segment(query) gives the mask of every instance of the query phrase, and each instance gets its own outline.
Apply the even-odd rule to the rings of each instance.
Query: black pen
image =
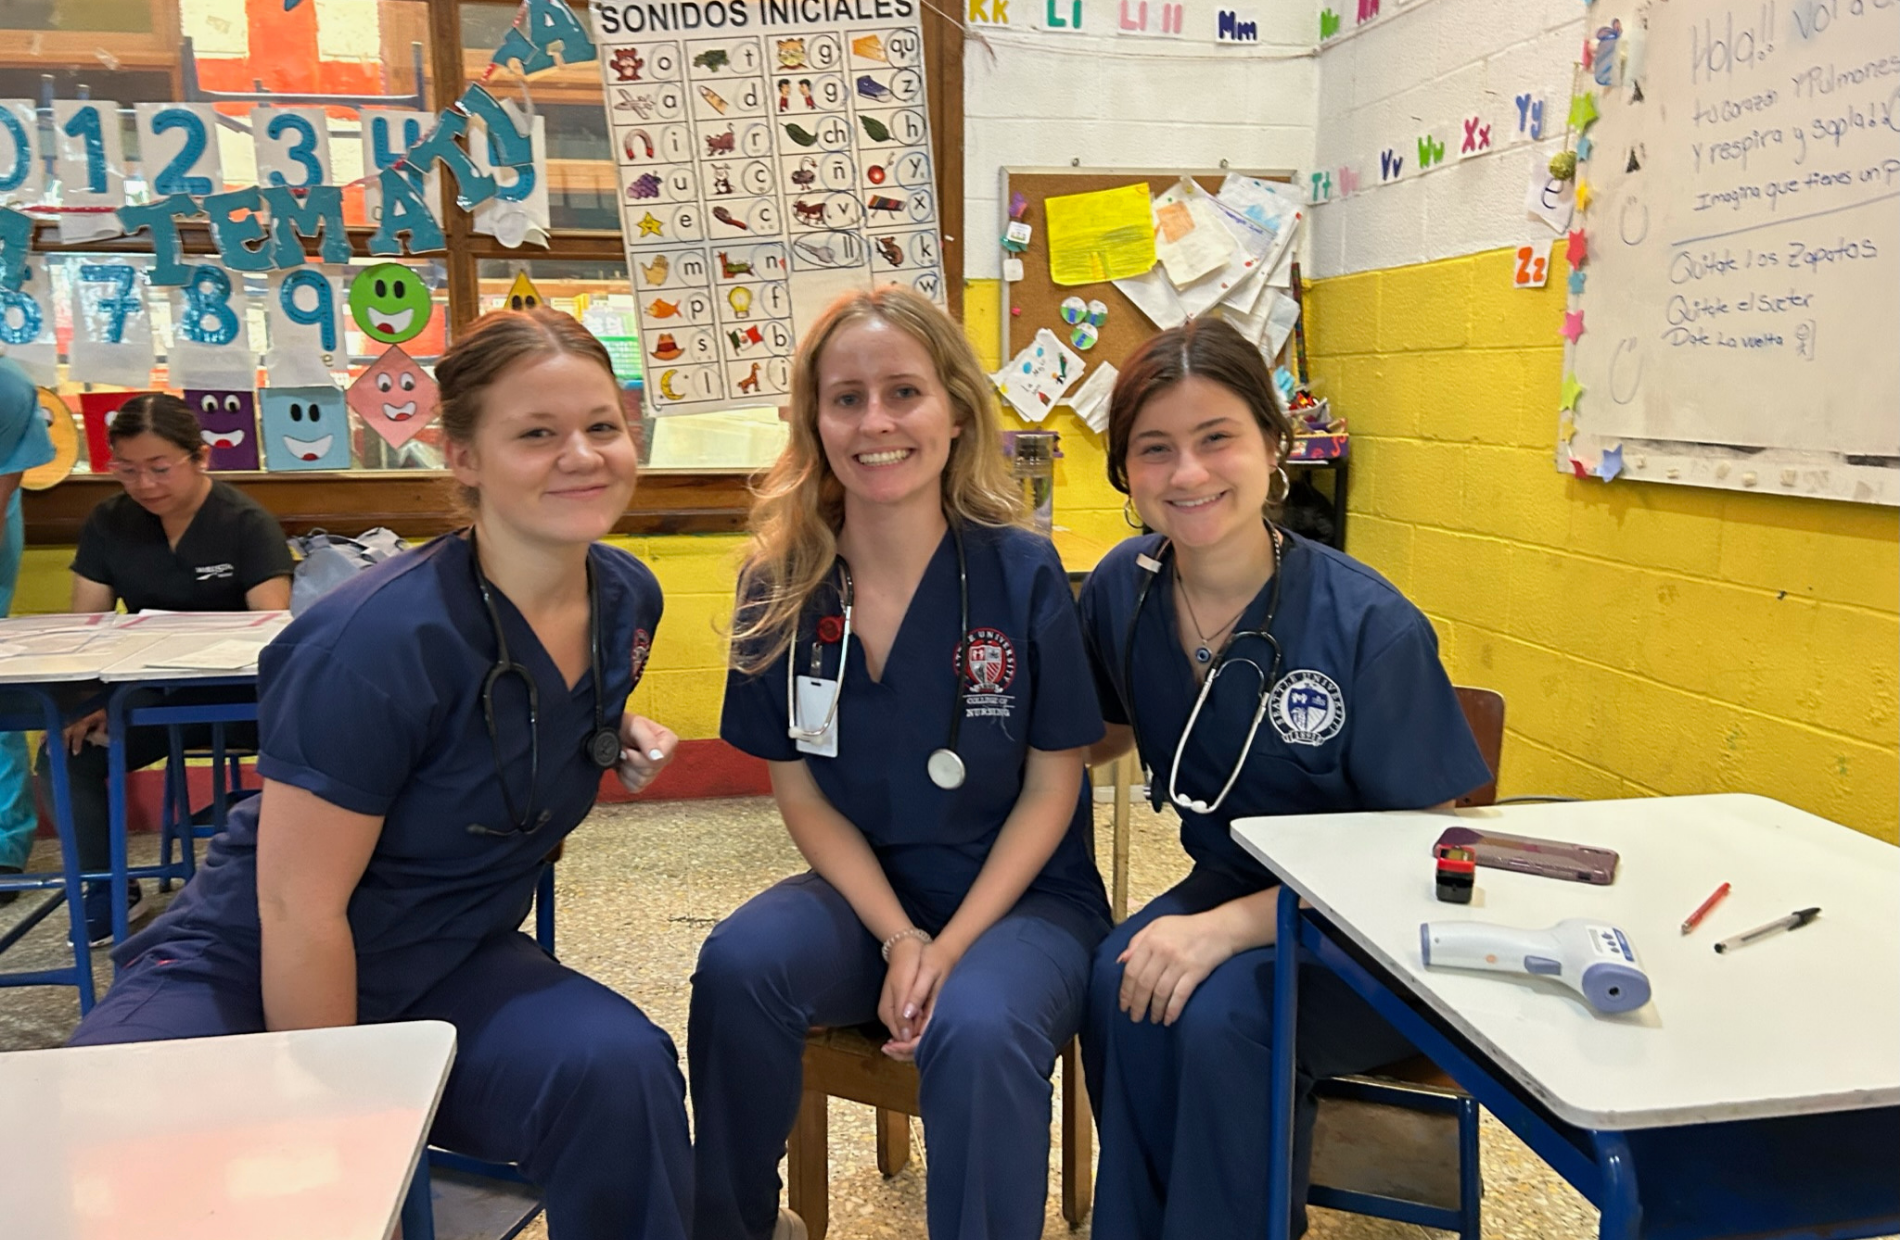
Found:
[[[1797,911],[1751,930],[1716,943],[1713,949],[1719,954],[1738,947],[1747,945],[1777,932],[1795,930],[1807,925],[1818,917],[1822,911],[1818,906]]]

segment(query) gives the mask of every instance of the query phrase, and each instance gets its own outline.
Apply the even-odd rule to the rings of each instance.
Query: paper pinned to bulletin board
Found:
[[[1007,205],[1015,193],[1024,196],[1033,238],[1024,263],[1024,279],[1003,284],[1001,356],[1015,359],[1045,328],[1066,339],[1060,307],[1065,299],[1076,294],[1102,301],[1108,308],[1097,343],[1083,356],[1089,373],[1104,364],[1120,368],[1137,346],[1159,328],[1130,295],[1144,296],[1144,276],[1083,286],[1063,286],[1051,278],[1047,236],[1049,228],[1046,200],[1136,186],[1150,199],[1178,185],[1185,174],[1210,194],[1218,194],[1230,174],[1228,170],[1200,171],[1037,167],[1004,169],[999,201]],[[1150,303],[1157,312],[1169,317],[1180,309],[1179,297],[1156,265],[1152,279],[1159,282]],[[1280,338],[1286,311],[1262,295],[1253,307],[1266,334]],[[1280,184],[1292,184],[1292,170],[1242,170],[1241,175]]]
[[[1138,182],[1112,189],[1045,199],[1046,225],[1045,234],[1052,282],[1066,287],[1136,276],[1151,269],[1157,256],[1147,186]]]

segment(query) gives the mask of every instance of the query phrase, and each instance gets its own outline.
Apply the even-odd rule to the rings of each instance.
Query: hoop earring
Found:
[[[1130,528],[1139,532],[1148,528],[1134,509],[1131,496],[1124,501],[1123,511],[1124,521]]]
[[[1282,466],[1276,466],[1275,475],[1281,485],[1281,495],[1277,498],[1272,495],[1272,486],[1270,481],[1268,500],[1269,506],[1276,507],[1284,504],[1290,496],[1291,487],[1290,478]]]

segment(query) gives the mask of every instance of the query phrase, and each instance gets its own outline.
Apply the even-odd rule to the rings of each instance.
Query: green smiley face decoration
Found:
[[[398,263],[381,263],[368,268],[354,278],[349,288],[348,303],[354,322],[370,339],[387,344],[408,341],[422,332],[432,312],[432,301],[429,291],[415,271]]]

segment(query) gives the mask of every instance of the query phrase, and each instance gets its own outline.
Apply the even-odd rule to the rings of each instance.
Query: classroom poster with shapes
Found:
[[[795,22],[790,7],[767,3],[751,12],[756,20],[734,29],[644,30],[647,6],[594,6],[607,114],[619,173],[621,218],[639,319],[647,407],[659,416],[786,402],[797,335],[842,291],[898,282],[943,303],[944,283],[917,11],[899,2],[900,22]]]

